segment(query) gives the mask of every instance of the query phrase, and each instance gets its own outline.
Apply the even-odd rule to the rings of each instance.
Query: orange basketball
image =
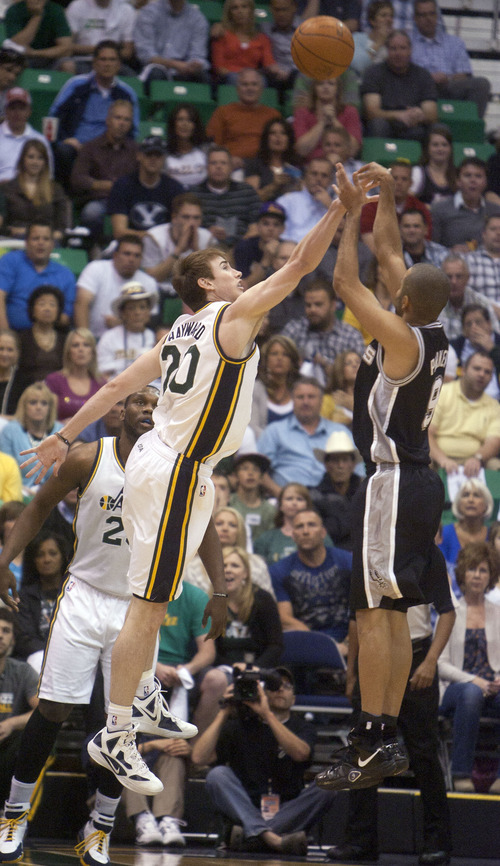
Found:
[[[292,38],[291,51],[293,61],[301,72],[308,77],[318,80],[325,80],[337,77],[348,68],[352,60],[354,52],[354,42],[351,32],[344,23],[332,16],[317,16],[306,20],[299,25]]]

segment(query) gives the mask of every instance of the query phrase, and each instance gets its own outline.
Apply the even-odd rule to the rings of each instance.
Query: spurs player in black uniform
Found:
[[[355,173],[353,186],[340,165],[336,168],[339,195],[348,212],[335,270],[334,288],[367,331],[376,338],[366,349],[355,386],[353,430],[355,441],[367,465],[367,476],[354,501],[351,603],[356,612],[359,641],[359,677],[362,705],[361,718],[350,734],[350,746],[338,754],[332,766],[316,778],[319,785],[330,788],[359,788],[377,784],[385,776],[398,774],[409,765],[405,754],[396,743],[396,724],[411,665],[412,648],[406,616],[407,607],[428,601],[433,580],[447,580],[444,560],[434,542],[444,503],[443,485],[437,474],[431,470],[427,430],[440,393],[447,357],[448,341],[437,317],[448,299],[449,285],[445,274],[431,265],[418,264],[407,271],[403,256],[394,202],[393,181],[389,171],[372,162]],[[383,310],[373,295],[359,280],[357,254],[360,215],[368,188],[381,187],[374,229],[375,246],[382,276],[393,298],[396,314]]]

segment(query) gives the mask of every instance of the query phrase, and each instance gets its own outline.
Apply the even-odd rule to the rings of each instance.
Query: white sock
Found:
[[[147,671],[144,671],[138,684],[136,692],[136,696],[141,699],[142,699],[151,695],[155,688],[155,684],[154,671],[151,669]]]
[[[111,798],[101,793],[99,789],[97,789],[94,807],[95,812],[105,816],[113,817],[115,814],[121,798]]]
[[[30,808],[30,804],[31,798],[36,786],[36,782],[32,783],[23,783],[17,780],[15,777],[12,777],[9,797],[5,804],[5,809],[13,808],[17,811],[24,811]]]
[[[107,725],[108,731],[125,730],[131,730],[132,726],[132,706],[127,707],[114,704],[110,702],[108,706]]]

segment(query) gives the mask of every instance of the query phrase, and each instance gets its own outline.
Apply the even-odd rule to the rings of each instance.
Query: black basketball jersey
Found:
[[[436,322],[425,326],[412,328],[417,338],[419,346],[419,358],[415,370],[402,380],[391,380],[383,371],[384,350],[376,339],[366,348],[355,384],[353,431],[354,440],[367,466],[368,472],[374,468],[373,464],[388,463],[406,463],[429,464],[430,460],[427,429],[431,421],[443,382],[448,350],[448,340],[440,323]]]

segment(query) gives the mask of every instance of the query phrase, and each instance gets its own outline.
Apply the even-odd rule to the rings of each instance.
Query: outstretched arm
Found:
[[[108,382],[82,406],[74,416],[65,423],[60,435],[72,443],[84,428],[101,417],[118,402],[137,390],[144,387],[158,377],[161,371],[160,360],[161,339],[153,349],[136,359],[130,367]],[[54,466],[54,476],[58,474],[59,468],[67,457],[68,448],[60,438],[53,434],[34,448],[21,452],[23,454],[34,454],[20,466],[32,465],[27,477],[31,477],[38,472],[37,482],[41,481],[50,467]]]
[[[298,284],[302,277],[314,270],[323,258],[345,213],[345,208],[339,200],[335,200],[330,205],[327,212],[297,245],[286,264],[267,279],[251,287],[234,301],[225,313],[221,324],[220,335],[221,343],[225,351],[233,357],[241,357],[259,330],[262,320],[266,313],[286,297]]]
[[[348,211],[345,225],[340,243],[334,275],[334,289],[357,318],[363,327],[377,339],[385,349],[384,369],[388,376],[396,379],[405,376],[414,369],[418,359],[419,348],[415,335],[402,318],[382,308],[372,292],[360,282],[357,251],[359,236],[359,225],[362,206],[366,201],[366,192],[356,177],[351,185],[342,165],[337,164],[337,192]]]
[[[380,187],[378,204],[373,229],[374,246],[382,277],[393,300],[394,300],[407,269],[404,260],[401,239],[395,206],[394,191],[394,181],[389,170],[376,163],[369,163],[354,173],[362,188],[366,191],[375,187]]]

